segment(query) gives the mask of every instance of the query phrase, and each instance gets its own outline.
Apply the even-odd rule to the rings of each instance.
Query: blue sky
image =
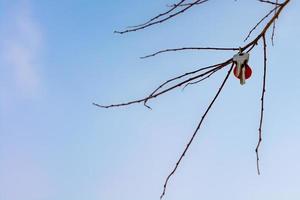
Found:
[[[183,91],[174,91],[150,102],[153,110],[149,111],[139,104],[125,108],[105,110],[92,106],[92,102],[107,104],[125,101],[144,96],[164,80],[199,67],[221,61],[233,55],[233,52],[187,52],[166,54],[143,60],[139,57],[160,49],[187,46],[222,46],[235,47],[243,45],[243,39],[254,24],[270,9],[269,5],[253,1],[211,1],[164,24],[134,33],[123,35],[112,34],[114,30],[139,23],[163,10],[170,1],[94,1],[74,0],[70,1],[0,0],[0,193],[0,200],[84,200],[111,200],[158,199],[166,176],[172,168],[226,73],[226,69],[201,85],[195,85]],[[292,1],[278,20],[274,47],[272,47],[268,36],[268,69],[263,142],[261,148],[261,176],[256,175],[256,159],[254,150],[257,142],[263,62],[261,46],[257,46],[250,56],[250,64],[253,70],[253,75],[242,88],[232,75],[221,95],[209,114],[195,141],[170,184],[165,198],[175,200],[183,199],[264,200],[300,199],[300,153],[299,102],[300,98],[299,39],[299,1]]]

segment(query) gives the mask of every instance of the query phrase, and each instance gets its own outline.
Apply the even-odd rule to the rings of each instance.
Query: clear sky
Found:
[[[116,103],[142,97],[148,93],[164,80],[188,71],[232,57],[235,52],[192,52],[170,53],[143,60],[138,57],[161,49],[188,46],[209,46],[236,47],[244,45],[243,40],[252,26],[270,9],[269,5],[255,1],[241,0],[211,1],[163,24],[139,32],[122,35],[113,34],[114,30],[140,23],[165,9],[166,4],[175,2],[164,0],[159,1],[133,0],[124,1],[70,0],[0,0],[0,200],[148,200],[159,199],[165,177],[170,172],[227,71],[221,71],[203,84],[172,92],[150,102],[152,112],[141,105],[117,109],[100,109],[92,105],[92,101],[103,104]],[[171,180],[165,199],[176,200],[188,199],[223,200],[300,200],[300,116],[300,82],[299,1],[292,0],[278,21],[275,36],[275,47],[271,45],[268,34],[268,65],[267,88],[265,100],[265,118],[263,128],[263,142],[261,148],[261,177],[256,174],[256,159],[254,150],[257,143],[261,94],[263,61],[261,46],[257,46],[250,56],[250,64],[253,69],[253,75],[244,86],[240,86],[238,80],[231,75],[223,92],[212,109],[176,174]]]

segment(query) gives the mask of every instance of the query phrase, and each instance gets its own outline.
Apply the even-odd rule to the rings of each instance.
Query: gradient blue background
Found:
[[[174,91],[150,102],[154,110],[150,111],[141,105],[136,105],[125,108],[105,110],[92,106],[92,102],[104,104],[115,103],[143,97],[164,80],[180,74],[212,63],[219,62],[233,55],[233,52],[193,52],[171,53],[143,60],[138,57],[161,49],[188,46],[215,46],[236,47],[244,45],[243,40],[252,26],[270,9],[270,5],[252,1],[241,0],[211,1],[161,25],[134,33],[123,35],[112,34],[114,30],[137,24],[166,9],[165,5],[173,1],[148,1],[132,0],[128,1],[38,0],[0,0],[0,200],[149,200],[158,199],[166,176],[170,172],[227,71],[223,70],[205,83]],[[253,50],[250,61],[254,74],[243,88],[232,75],[220,96],[214,105],[198,135],[170,184],[165,199],[248,200],[300,200],[300,194],[300,120],[299,116],[300,84],[299,1],[291,1],[278,20],[274,48],[268,38],[268,69],[263,141],[261,148],[261,176],[256,175],[256,159],[254,150],[257,142],[259,120],[263,59],[260,45]]]

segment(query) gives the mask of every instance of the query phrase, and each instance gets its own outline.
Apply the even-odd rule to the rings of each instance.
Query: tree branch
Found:
[[[216,68],[215,70],[211,72],[203,78],[202,78],[199,80],[192,82],[187,83],[182,89],[183,91],[187,86],[197,84],[209,78],[214,74],[222,68]]]
[[[276,13],[276,11],[278,7],[279,6],[275,6],[275,8],[273,8],[273,9],[269,11],[269,13],[262,18],[250,31],[247,36],[244,40],[244,42],[250,37],[252,32],[265,20],[268,16],[274,12]]]
[[[192,143],[200,128],[206,116],[210,110],[212,106],[218,97],[228,79],[229,76],[233,68],[234,64],[233,63],[228,71],[226,76],[217,92],[215,96],[207,108],[201,119],[192,136],[186,146],[183,152],[176,163],[174,168],[171,172],[167,177],[164,184],[163,191],[160,197],[161,200],[165,194],[170,178],[173,176],[182,160],[186,153]]]
[[[266,0],[257,0],[261,2],[270,4],[275,5],[279,5],[279,6],[283,4],[279,3],[277,2],[279,1],[274,2]]]
[[[276,20],[274,20],[272,29],[272,33],[271,38],[272,46],[274,46],[274,40],[276,25]],[[276,3],[278,3],[278,0],[276,0]],[[277,10],[277,9],[276,7],[275,14]]]
[[[213,99],[202,116],[200,121],[187,144],[184,150],[177,161],[173,169],[166,178],[160,198],[164,196],[170,179],[176,171],[198,132],[206,116],[221,92],[234,66],[233,59],[230,58],[221,63],[215,64],[192,71],[170,79],[164,82],[155,89],[149,96],[125,103],[106,105],[101,105],[93,103],[96,106],[103,108],[120,107],[143,102],[146,107],[150,108],[147,104],[148,101],[172,90],[182,86],[186,87],[189,85],[198,83],[203,81],[230,64],[232,64],[226,76]],[[278,0],[276,0],[276,3],[266,0],[260,0],[258,1],[274,5],[276,6],[266,14],[250,31],[245,40],[246,41],[257,27],[274,12],[273,16],[265,25],[259,34],[250,42],[239,48],[202,47],[186,47],[174,49],[170,49],[162,50],[152,54],[142,57],[143,58],[147,58],[162,53],[174,51],[193,50],[222,50],[226,51],[233,50],[231,51],[239,50],[241,52],[250,52],[258,43],[262,39],[263,43],[264,63],[263,85],[262,89],[261,102],[260,119],[258,133],[258,142],[256,147],[257,169],[258,174],[260,174],[259,159],[259,150],[262,139],[262,131],[264,112],[264,100],[266,84],[267,62],[267,54],[266,33],[273,23],[272,42],[274,37],[275,22],[284,8],[291,0],[286,0],[282,3],[278,3]],[[124,33],[140,30],[148,27],[168,20],[184,12],[195,5],[198,5],[209,0],[198,0],[191,3],[184,3],[186,0],[181,0],[178,4],[174,4],[170,10],[151,19],[145,23],[117,33],[123,34]],[[185,7],[173,14],[170,13],[179,7]],[[169,14],[170,15],[162,19],[159,19]]]
[[[161,50],[156,52],[152,54],[150,54],[139,58],[143,59],[155,56],[162,53],[171,52],[181,51],[190,50],[207,50],[224,51],[235,51],[240,49],[238,48],[231,48],[215,47],[184,47],[180,48],[176,48]]]
[[[183,3],[187,0],[181,0],[179,3],[175,4],[173,4],[173,7],[167,11],[156,16],[145,22],[145,23],[133,26],[129,26],[126,28],[135,28],[147,25],[148,24],[157,19],[170,13],[177,8]]]
[[[209,73],[214,70],[216,69],[220,69],[225,66],[232,62],[232,59],[230,59],[222,63],[216,64],[210,66],[204,67],[194,71],[189,72],[184,74],[168,80],[159,86],[149,95],[148,100],[147,98],[144,102],[144,105],[149,108],[149,106],[147,106],[147,102],[150,98],[152,96],[158,91],[162,88],[169,83],[174,82],[172,81],[178,80],[189,75],[197,73],[204,70],[211,69],[213,70],[209,70],[208,73]],[[203,74],[206,75],[207,73]],[[186,87],[185,85],[184,87]]]
[[[270,27],[272,23],[276,20],[282,11],[285,7],[290,1],[291,0],[287,0],[283,3],[282,3],[278,10],[270,20],[265,26],[264,28],[258,36],[251,42],[246,45],[242,48],[240,49],[243,51],[248,48],[256,44],[260,40]]]
[[[262,139],[262,128],[264,112],[264,98],[266,89],[266,80],[267,62],[267,47],[266,42],[265,35],[263,35],[263,43],[264,61],[264,68],[263,81],[263,85],[261,99],[261,105],[260,120],[259,127],[258,132],[259,130],[259,136],[257,146],[255,150],[257,159],[257,169],[258,175],[260,175],[259,158],[259,149]]]
[[[146,102],[151,99],[155,98],[161,95],[170,91],[183,85],[194,80],[204,76],[215,70],[217,68],[222,68],[231,63],[233,59],[229,59],[229,60],[223,63],[217,65],[213,65],[208,67],[202,68],[199,70],[194,71],[174,78],[169,80],[161,85],[148,96],[144,98],[128,102],[124,103],[107,105],[102,105],[95,103],[92,104],[94,105],[101,108],[108,108],[125,106],[138,103],[144,102],[144,105],[146,105]],[[188,74],[193,74],[199,71],[201,71],[204,69],[211,69],[198,75],[196,75],[186,80],[180,82],[161,91],[157,93],[155,93],[165,85],[177,79],[184,77]],[[148,107],[149,109],[149,106],[145,106]]]
[[[180,7],[184,6],[188,6],[192,4],[193,3],[184,3],[180,5],[177,6],[182,6]],[[197,5],[207,2],[209,0],[202,0],[204,1],[194,4]],[[171,4],[173,5],[168,5],[168,7],[172,7],[176,6],[176,4]]]
[[[154,21],[148,20],[152,22],[151,23],[147,23],[143,25],[133,28],[122,31],[115,31],[115,33],[124,34],[124,33],[133,32],[139,30],[141,30],[154,25],[159,24],[168,20],[178,15],[183,13],[191,8],[196,5],[200,5],[198,4],[202,1],[200,0],[196,0],[196,1],[187,6],[180,10],[174,13],[175,14],[170,14],[170,15],[160,20]],[[161,16],[160,15],[164,16],[164,14],[161,14],[157,16]],[[157,19],[159,17],[153,17]],[[177,5],[176,9],[178,7]],[[173,7],[172,9],[174,10]],[[205,0],[207,1],[209,0]]]

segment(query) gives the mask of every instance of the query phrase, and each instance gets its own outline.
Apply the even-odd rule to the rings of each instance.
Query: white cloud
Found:
[[[5,86],[8,87],[13,87],[19,95],[23,95],[26,97],[30,97],[36,93],[39,87],[40,81],[38,72],[39,66],[39,58],[42,45],[42,35],[41,30],[33,16],[32,18],[30,5],[22,1],[14,4],[16,5],[5,10],[7,13],[4,17],[4,19],[0,29],[5,30],[1,38],[4,42],[1,50],[2,64],[4,72],[9,75],[11,79],[6,81]]]

